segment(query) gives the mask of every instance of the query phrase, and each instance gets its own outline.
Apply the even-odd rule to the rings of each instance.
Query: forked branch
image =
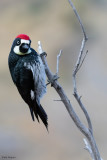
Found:
[[[79,15],[77,12],[77,11],[71,0],[68,0],[70,4],[73,9],[78,21],[79,21],[80,26],[83,33],[83,39],[81,45],[80,50],[77,61],[74,68],[73,75],[73,82],[74,92],[73,94],[76,99],[78,103],[85,115],[87,120],[89,129],[92,134],[93,132],[91,121],[87,111],[84,106],[79,95],[78,96],[76,81],[76,76],[83,63],[85,58],[87,54],[87,51],[85,55],[84,56],[84,51],[85,45],[88,39],[83,25]]]
[[[101,159],[95,140],[93,134],[93,130],[90,118],[86,109],[81,100],[81,96],[78,95],[76,81],[76,76],[83,63],[87,53],[87,51],[84,55],[84,50],[86,42],[88,39],[83,25],[79,15],[78,14],[75,7],[72,2],[71,0],[68,0],[78,20],[82,30],[83,34],[83,38],[80,49],[77,61],[74,68],[73,75],[73,80],[74,92],[74,96],[76,99],[79,105],[84,113],[88,123],[88,128],[83,124],[74,110],[72,105],[65,92],[60,84],[59,85],[57,78],[58,80],[59,64],[59,59],[61,54],[61,50],[60,53],[57,57],[57,71],[55,75],[52,73],[47,63],[46,57],[45,54],[46,54],[42,49],[42,47],[40,41],[38,43],[38,52],[40,53],[41,57],[42,60],[45,66],[46,76],[47,74],[48,79],[51,84],[55,89],[59,95],[61,99],[60,102],[61,100],[64,104],[70,116],[74,122],[75,124],[81,132],[85,135],[86,139],[84,141],[86,146],[85,148],[87,149],[91,156],[93,160],[101,160]]]

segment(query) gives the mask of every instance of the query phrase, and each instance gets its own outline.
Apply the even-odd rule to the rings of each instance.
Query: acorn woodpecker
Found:
[[[31,49],[31,42],[30,37],[24,34],[21,34],[17,36],[13,42],[10,53],[8,59],[8,63],[10,71],[11,76],[13,81],[17,88],[20,94],[23,99],[28,105],[30,110],[31,116],[33,121],[35,120],[34,115],[37,119],[39,123],[39,119],[40,117],[42,121],[48,130],[48,121],[47,123],[48,118],[46,113],[40,103],[40,100],[42,97],[46,92],[46,87],[45,80],[46,78],[45,73],[45,69],[40,56],[32,47]]]

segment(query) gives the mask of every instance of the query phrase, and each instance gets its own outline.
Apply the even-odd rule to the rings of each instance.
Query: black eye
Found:
[[[17,42],[17,45],[20,45],[20,40],[17,40],[16,44]]]

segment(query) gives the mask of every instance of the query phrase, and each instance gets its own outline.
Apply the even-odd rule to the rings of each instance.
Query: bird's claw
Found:
[[[44,52],[40,54],[41,58],[43,56],[45,56],[46,58],[47,54],[48,53]]]

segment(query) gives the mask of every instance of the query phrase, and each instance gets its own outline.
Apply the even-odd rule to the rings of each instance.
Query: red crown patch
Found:
[[[24,34],[21,34],[19,35],[15,38],[25,39],[26,40],[30,40],[30,37],[29,36]]]

